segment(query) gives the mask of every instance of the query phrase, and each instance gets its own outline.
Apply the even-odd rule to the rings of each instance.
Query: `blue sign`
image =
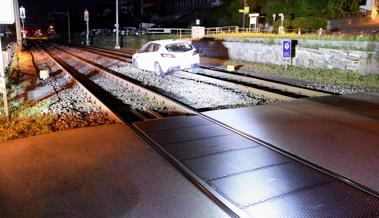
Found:
[[[291,57],[291,51],[292,53],[291,49],[292,47],[291,43],[291,39],[283,39],[282,42],[282,55],[284,59],[290,59]]]

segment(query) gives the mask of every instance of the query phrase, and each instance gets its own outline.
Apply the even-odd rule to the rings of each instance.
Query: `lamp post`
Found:
[[[277,15],[281,18],[281,25],[278,30],[279,35],[280,34],[284,34],[285,33],[284,28],[283,24],[284,26],[284,15],[285,14],[281,13]]]
[[[84,11],[84,19],[86,22],[86,46],[89,46],[90,45],[89,40],[89,13],[87,9]]]
[[[66,12],[51,12],[50,11],[49,16],[52,14],[57,14],[67,16],[68,28],[68,43],[71,43],[71,39],[70,28],[70,12],[69,10]]]
[[[115,49],[120,49],[119,38],[119,24],[118,9],[118,0],[116,0],[116,22],[115,26],[116,30],[116,36]]]
[[[15,22],[16,30],[16,34],[18,49],[22,50],[22,36],[21,32],[20,17],[20,13],[18,0],[13,0],[14,8]]]

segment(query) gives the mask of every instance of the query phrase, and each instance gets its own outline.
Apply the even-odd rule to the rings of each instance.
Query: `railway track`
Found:
[[[42,46],[42,47],[56,63],[72,75],[72,77],[81,82],[88,91],[95,94],[99,99],[113,111],[125,122],[132,122],[151,119],[157,119],[168,116],[189,115],[193,114],[195,112],[173,100],[145,88],[128,80],[121,76],[105,70],[97,66],[79,59],[52,47],[46,47]]]
[[[234,84],[228,86],[213,82],[201,81],[191,78],[192,74],[183,72],[186,76],[185,80],[175,74],[163,78],[149,72],[139,70],[124,62],[116,61],[110,58],[88,52],[66,47],[57,46],[56,48],[86,62],[90,62],[100,68],[113,73],[127,78],[138,84],[168,97],[173,98],[195,109],[200,112],[224,108],[231,108],[262,104],[273,101],[256,94],[243,91],[236,89]],[[117,67],[122,65],[122,71]]]
[[[230,72],[225,70],[217,69],[210,67],[201,66],[198,72],[194,74],[188,71],[180,71],[183,72],[192,74],[191,76],[181,75],[180,77],[184,79],[190,79],[217,85],[221,85],[228,88],[238,90],[242,92],[247,92],[266,97],[272,99],[284,101],[310,97],[317,97],[333,95],[334,93],[302,87],[284,82],[260,77],[256,76],[246,75],[236,72]],[[128,53],[93,47],[82,47],[83,50],[122,61],[131,63],[132,54]],[[173,74],[177,76],[177,73]]]
[[[69,84],[63,84],[59,91],[54,89],[55,93],[56,92],[62,91],[63,87],[68,86],[66,85],[72,86],[76,85],[78,86],[80,91],[84,93],[84,96],[88,97],[92,103],[113,120],[118,123],[122,122],[116,114],[106,105],[95,95],[80,81],[76,78],[59,63],[48,53],[45,51],[37,44],[38,51],[39,50],[43,52],[44,52],[47,57],[48,57],[52,64],[59,68],[58,72],[63,73],[62,77],[67,77],[69,82]],[[50,65],[49,68],[51,67]]]

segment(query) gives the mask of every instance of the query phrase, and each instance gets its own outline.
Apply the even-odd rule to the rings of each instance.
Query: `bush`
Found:
[[[326,18],[318,17],[298,17],[291,20],[285,20],[283,24],[286,30],[286,32],[296,32],[300,28],[302,32],[306,31],[307,32],[313,32],[321,28],[325,29],[327,25],[327,20]],[[276,21],[273,28],[277,30],[281,23],[281,21]]]
[[[299,28],[309,30],[318,30],[319,28],[323,28],[325,29],[327,25],[327,21],[326,18],[320,17],[298,17],[289,22],[291,27],[293,27],[293,29],[297,29]]]

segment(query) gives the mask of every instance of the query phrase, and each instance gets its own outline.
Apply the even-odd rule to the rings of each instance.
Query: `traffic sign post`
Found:
[[[292,40],[290,39],[283,39],[282,42],[282,55],[283,59],[285,62],[285,70],[289,69],[288,68],[288,62],[291,60],[292,56]]]
[[[242,13],[243,14],[242,23],[242,28],[245,28],[245,15],[248,14],[249,14],[250,8],[246,3],[246,1],[244,1],[244,7],[243,9],[239,9],[239,13]]]
[[[20,17],[21,19],[25,19],[26,18],[25,9],[22,5],[20,8]]]
[[[22,5],[19,9],[20,10],[19,14],[20,12],[20,17],[22,24],[22,37],[25,38],[26,38],[25,29],[25,20],[26,16],[25,9]]]

